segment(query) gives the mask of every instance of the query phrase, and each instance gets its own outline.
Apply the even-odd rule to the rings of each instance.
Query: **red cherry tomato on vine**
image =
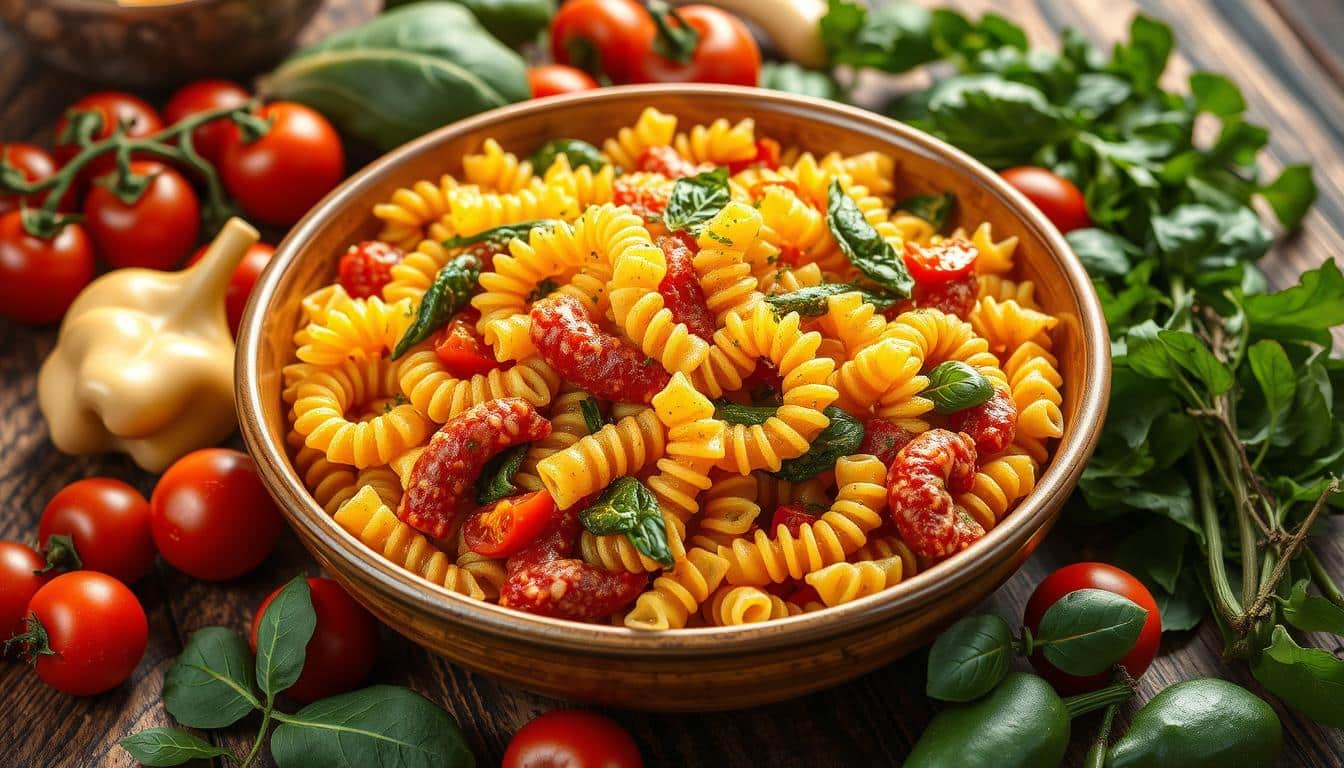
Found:
[[[236,130],[227,145],[219,168],[226,189],[248,214],[263,222],[285,227],[296,222],[317,202],[339,183],[344,174],[344,152],[338,135],[330,123],[319,113],[302,105],[289,102],[274,102],[258,110],[259,118],[272,121],[268,132],[251,143],[244,143]]]
[[[570,0],[561,6],[551,23],[551,49],[554,62],[583,70],[593,75],[605,73],[615,84],[633,83],[633,70],[656,31],[652,18],[642,5],[634,0]]]
[[[177,461],[161,477],[151,496],[151,529],[154,540],[164,560],[184,572],[199,579],[217,581],[238,577],[259,565],[271,551],[282,529],[281,516],[262,483],[252,459],[246,454],[231,449],[211,448],[192,452]]]
[[[754,86],[759,82],[761,59],[759,48],[745,24],[734,15],[708,5],[686,5],[676,9],[677,15],[700,35],[694,48],[684,60],[670,59],[658,53],[655,44],[661,32],[648,34],[642,53],[635,61],[631,82],[648,83],[675,83],[690,82],[717,83]],[[674,18],[667,23],[676,25]]]
[[[16,143],[0,144],[0,158],[21,172],[26,181],[34,182],[46,179],[57,171],[56,161],[45,150],[30,144],[14,142]],[[0,214],[19,209],[22,201],[19,195],[0,195]],[[25,201],[29,207],[41,207],[48,194],[44,192]],[[74,197],[73,193],[66,193],[59,210],[70,212],[74,209],[68,202]]]
[[[275,252],[274,246],[259,242],[252,245],[237,266],[228,286],[225,299],[226,314],[231,332],[236,336],[247,301],[254,286]],[[209,246],[205,245],[199,248],[189,259],[186,266],[191,266],[202,258]]]
[[[1039,208],[1054,225],[1063,233],[1092,226],[1084,195],[1073,182],[1044,168],[1031,166],[1019,166],[1002,171],[1001,176]]]
[[[0,645],[7,638],[24,630],[24,622],[31,599],[50,578],[50,574],[38,574],[46,565],[44,558],[30,547],[13,541],[0,541]]]
[[[628,733],[612,719],[596,713],[578,710],[557,710],[542,715],[525,725],[514,735],[505,752],[501,768],[642,768],[643,761],[635,743]]]
[[[110,186],[114,181],[112,176],[100,177],[89,192],[84,205],[85,225],[94,242],[97,254],[113,268],[139,267],[162,270],[176,269],[191,252],[200,232],[200,203],[192,187],[178,171],[158,162],[135,161],[130,164],[131,174],[151,179],[141,195],[131,203],[124,202]]]
[[[464,531],[464,539],[468,547],[476,553],[495,558],[509,557],[525,549],[539,537],[555,515],[556,506],[548,490],[542,490],[526,494],[505,498],[495,503],[492,507],[478,511],[466,520]]]
[[[1024,612],[1024,624],[1034,633],[1038,632],[1041,620],[1048,609],[1067,594],[1082,589],[1100,589],[1125,597],[1146,610],[1149,614],[1134,646],[1119,662],[1133,678],[1138,678],[1147,670],[1156,655],[1161,640],[1161,618],[1157,604],[1146,587],[1131,574],[1108,564],[1093,562],[1081,562],[1058,569],[1041,582],[1028,600]],[[1067,674],[1052,666],[1039,651],[1031,656],[1031,664],[1062,694],[1069,695],[1098,689],[1109,683],[1110,673],[1079,677]]]
[[[28,606],[36,620],[25,639],[25,653],[36,658],[36,674],[51,687],[71,695],[91,695],[117,687],[129,677],[143,656],[147,642],[148,626],[145,613],[137,598],[124,584],[108,575],[90,571],[79,571],[58,576],[37,591]]]
[[[219,79],[195,81],[186,85],[172,94],[164,109],[164,117],[169,125],[177,124],[186,118],[204,112],[241,106],[252,97],[243,87],[231,81]],[[192,145],[202,157],[214,165],[218,165],[226,145],[236,128],[230,119],[223,119],[210,122],[195,129],[192,133]]]
[[[99,128],[93,133],[92,140],[98,141],[109,137],[120,123],[130,123],[125,135],[134,138],[144,137],[159,132],[164,126],[161,117],[147,102],[131,94],[118,91],[104,91],[90,94],[72,104],[58,122],[55,131],[56,139],[53,153],[57,161],[63,165],[79,153],[81,147],[68,136],[66,142],[62,140],[70,123],[70,114],[74,112],[93,112],[98,114],[100,119]],[[81,186],[95,178],[116,169],[116,161],[113,152],[96,157],[78,173]],[[135,159],[149,159],[140,154],[134,154]]]
[[[83,569],[105,573],[127,584],[133,583],[147,574],[152,566],[156,551],[150,529],[150,507],[148,501],[132,486],[112,478],[95,477],[77,481],[65,487],[52,498],[44,510],[38,528],[39,543],[45,549],[51,549],[50,538],[54,535],[70,536]]]
[[[528,76],[533,98],[538,98],[595,89],[600,86],[591,76],[582,70],[561,64],[548,64],[529,68]]]
[[[912,276],[916,282],[925,284],[946,282],[963,278],[973,271],[979,254],[975,247],[964,240],[956,238],[949,238],[938,243],[922,246],[914,241],[906,242],[903,254],[903,259]]]
[[[91,242],[83,226],[77,223],[67,224],[51,239],[39,238],[30,234],[23,226],[20,210],[0,215],[0,315],[28,324],[47,324],[59,321],[80,291],[93,279],[95,268]]]
[[[307,645],[304,665],[300,678],[284,693],[297,701],[306,703],[354,689],[365,679],[371,670],[377,654],[377,624],[373,616],[357,602],[335,581],[324,578],[307,578],[317,624]],[[261,621],[267,608],[285,586],[281,585],[265,599],[254,614],[249,638],[252,650],[256,652]]]

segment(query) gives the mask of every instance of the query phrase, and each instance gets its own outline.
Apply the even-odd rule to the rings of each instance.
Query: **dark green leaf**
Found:
[[[729,424],[752,425],[763,425],[767,420],[775,415],[777,408],[768,406],[748,406],[725,401],[715,402],[714,417]]]
[[[156,727],[141,731],[121,739],[118,744],[140,763],[151,768],[180,765],[189,761],[231,755],[227,750],[217,747],[187,732],[168,727]]]
[[[559,221],[552,219],[541,219],[505,224],[470,235],[450,237],[442,242],[443,246],[447,248],[461,248],[483,242],[496,243],[506,243],[515,238],[524,240],[528,239],[531,231],[536,228],[553,228]]]
[[[1066,236],[1068,243],[1090,274],[1094,276],[1122,276],[1128,273],[1132,268],[1134,260],[1141,256],[1141,250],[1121,237],[1100,229],[1088,228],[1069,232]]]
[[[477,481],[477,504],[483,506],[489,505],[520,491],[513,481],[530,447],[531,443],[524,443],[512,447],[495,455],[485,464]]]
[[[183,725],[201,728],[222,728],[233,724],[261,705],[254,693],[255,686],[254,661],[248,643],[241,636],[222,627],[206,627],[193,634],[178,658],[166,673],[163,688],[163,699],[166,710]]]
[[[1309,211],[1317,196],[1318,191],[1313,178],[1311,166],[1304,164],[1286,166],[1277,178],[1268,185],[1259,188],[1258,193],[1269,203],[1280,223],[1287,230],[1296,230],[1301,224],[1302,220]]]
[[[1273,631],[1271,643],[1252,663],[1252,671],[1257,680],[1268,690],[1290,706],[1301,711],[1319,723],[1338,728],[1344,727],[1344,661],[1323,650],[1300,647],[1282,626],[1278,624]]]
[[[1077,114],[1081,119],[1094,120],[1126,102],[1131,96],[1133,91],[1128,82],[1113,75],[1101,73],[1089,73],[1078,76],[1076,89],[1068,99],[1067,106]]]
[[[1314,360],[1300,366],[1298,383],[1293,405],[1284,424],[1284,431],[1293,437],[1292,449],[1298,456],[1310,456],[1327,446],[1334,431],[1333,416],[1333,386],[1327,373],[1320,361]]]
[[[313,607],[309,585],[302,575],[291,580],[276,596],[267,607],[259,625],[257,637],[256,674],[258,684],[269,700],[295,683],[302,671],[306,657],[306,648],[316,626],[316,614]]]
[[[967,617],[954,624],[937,638],[929,652],[927,691],[929,697],[946,701],[963,702],[974,700],[987,693],[1007,676],[1013,654],[1013,638],[1009,626],[1000,616],[991,614]]]
[[[663,218],[665,224],[670,231],[684,230],[697,235],[707,222],[731,201],[728,183],[727,169],[721,167],[692,176],[679,178],[674,184]],[[722,243],[732,247],[733,243]]]
[[[792,62],[765,61],[761,67],[759,87],[826,99],[836,99],[839,94],[837,84],[829,73],[806,69]]]
[[[301,709],[297,714],[276,716],[282,722],[271,737],[271,752],[279,768],[474,768],[475,760],[457,724],[447,712],[415,692],[401,687],[379,685],[321,700]]]
[[[1307,582],[1303,580],[1296,583],[1293,587],[1289,598],[1282,605],[1284,619],[1290,624],[1300,630],[1307,632],[1326,632],[1344,636],[1344,608],[1323,597],[1307,594]]]
[[[1126,76],[1140,93],[1146,93],[1156,88],[1174,46],[1174,38],[1168,25],[1140,14],[1134,17],[1130,29],[1130,40],[1115,47],[1111,68],[1114,72]]]
[[[1163,631],[1188,631],[1198,626],[1209,610],[1207,601],[1197,579],[1187,569],[1182,572],[1173,591],[1168,592],[1154,586],[1150,590],[1158,607]]]
[[[1306,272],[1302,275],[1298,284],[1278,292],[1246,297],[1244,304],[1247,319],[1253,337],[1286,340],[1300,339],[1327,346],[1331,343],[1330,329],[1344,323],[1344,276],[1332,260],[1327,259],[1320,268]]]
[[[866,219],[853,200],[845,193],[838,180],[833,180],[828,191],[827,219],[830,230],[841,250],[855,267],[866,277],[887,291],[901,298],[909,297],[914,284],[902,258]]]
[[[1115,564],[1140,578],[1146,577],[1163,590],[1169,592],[1174,590],[1183,565],[1185,546],[1188,538],[1185,530],[1161,519],[1155,519],[1124,538],[1117,547],[1115,553]]]
[[[1272,439],[1275,427],[1293,404],[1297,386],[1296,375],[1282,345],[1272,339],[1265,339],[1255,343],[1248,348],[1246,357],[1253,375],[1259,385],[1263,396],[1269,422],[1267,438]]]
[[[811,317],[824,315],[827,310],[829,297],[842,294],[856,292],[861,293],[865,302],[871,304],[879,310],[888,308],[895,303],[895,299],[884,294],[866,290],[850,284],[836,283],[824,283],[819,285],[806,287],[793,292],[767,297],[766,300],[781,316],[796,311],[800,316]]]
[[[1220,74],[1209,72],[1198,72],[1190,76],[1189,84],[1191,93],[1195,97],[1196,108],[1202,112],[1208,112],[1221,117],[1229,117],[1239,115],[1245,111],[1246,103],[1239,88],[1228,78]]]
[[[799,482],[831,469],[840,458],[856,453],[863,439],[864,429],[862,422],[835,406],[829,406],[822,411],[831,421],[817,436],[803,455],[783,461],[778,472],[772,473],[777,477],[792,482]]]
[[[1067,137],[1073,130],[1065,117],[1038,88],[991,74],[976,74],[952,78],[935,85],[928,95],[926,120],[920,125],[993,167],[999,167],[1028,161],[1043,146]]]
[[[633,476],[623,476],[612,482],[595,503],[580,513],[580,520],[585,529],[597,535],[624,534],[642,554],[668,567],[673,567],[674,561],[668,546],[665,526],[657,499],[647,487]]]
[[[961,361],[950,360],[939,364],[928,375],[928,387],[920,394],[933,401],[935,409],[938,413],[948,414],[974,407],[988,401],[994,394],[994,387],[978,370]]]
[[[1099,589],[1082,589],[1067,594],[1045,611],[1033,642],[1053,665],[1068,674],[1081,676],[1101,673],[1117,662],[1133,647],[1147,618],[1147,612],[1135,603],[1119,595]]]
[[[1239,208],[1232,212],[1223,212],[1206,205],[1183,205],[1151,220],[1154,245],[1162,255],[1164,264],[1174,272],[1196,276],[1200,273],[1258,260],[1266,253],[1270,242],[1270,234],[1256,214],[1248,208]]]
[[[849,0],[829,0],[828,10],[819,23],[820,33],[832,65],[842,64],[857,67],[868,67],[895,73],[906,71],[939,58],[931,34],[929,11],[911,3],[890,3],[871,10]]]
[[[1235,382],[1234,376],[1229,368],[1214,355],[1205,342],[1193,334],[1183,331],[1163,330],[1158,333],[1159,340],[1167,347],[1171,360],[1192,374],[1203,383],[1211,395],[1218,396],[1228,391]]]
[[[393,360],[398,359],[413,347],[428,338],[448,321],[450,317],[466,307],[476,289],[480,273],[480,263],[474,256],[463,254],[452,259],[439,270],[433,282],[422,297],[417,308],[416,316],[394,348],[391,356]]]
[[[1150,320],[1130,328],[1126,335],[1126,354],[1123,361],[1135,372],[1150,378],[1166,380],[1175,378],[1176,371],[1167,346],[1159,339],[1160,328]]]
[[[940,232],[944,230],[957,203],[956,195],[951,193],[928,195],[917,195],[906,198],[895,205],[895,210],[902,210],[910,213],[930,223],[935,231]]]
[[[587,166],[595,171],[601,169],[605,164],[600,151],[593,145],[577,139],[562,138],[547,141],[532,154],[529,162],[537,172],[543,173],[549,169],[560,155],[566,156],[571,168]]]
[[[601,412],[598,401],[593,397],[589,397],[580,402],[580,408],[589,434],[595,433],[602,429],[605,422]]]

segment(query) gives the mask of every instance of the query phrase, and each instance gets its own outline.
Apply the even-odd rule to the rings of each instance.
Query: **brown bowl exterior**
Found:
[[[781,92],[717,86],[637,86],[608,89],[505,107],[443,128],[383,156],[335,190],[290,232],[254,291],[238,339],[237,396],[242,432],[272,494],[307,547],[355,596],[392,628],[456,663],[543,693],[635,709],[679,711],[739,708],[789,698],[846,681],[908,653],[987,596],[1018,568],[1053,524],[1093,450],[1109,391],[1109,347],[1104,321],[1091,282],[1057,230],[1031,205],[990,170],[939,140],[873,113]],[[522,614],[450,593],[394,566],[361,545],[319,508],[296,475],[284,448],[285,416],[281,403],[281,367],[291,360],[301,297],[332,279],[338,257],[350,243],[375,236],[371,206],[419,179],[460,172],[460,158],[492,136],[508,149],[527,150],[553,137],[573,137],[595,142],[632,123],[647,105],[678,116],[684,125],[753,117],[759,133],[818,153],[880,150],[895,157],[900,195],[949,191],[958,195],[957,225],[991,221],[996,237],[1018,236],[1017,260],[1025,277],[1035,281],[1041,306],[1061,319],[1055,348],[1064,377],[1065,433],[1034,491],[1002,523],[973,547],[876,596],[824,611],[742,628],[701,628],[658,633],[580,624]]]
[[[97,82],[124,87],[166,87],[209,76],[247,77],[275,63],[290,49],[297,34],[321,4],[321,0],[176,0],[161,4],[123,7],[106,0],[0,0],[0,18],[30,42],[34,52],[53,66]]]

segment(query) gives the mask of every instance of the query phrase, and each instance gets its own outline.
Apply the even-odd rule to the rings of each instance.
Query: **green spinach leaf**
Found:
[[[416,316],[392,351],[391,359],[396,360],[417,344],[427,339],[447,322],[449,318],[466,307],[475,291],[480,273],[480,262],[473,256],[464,254],[453,258],[440,269],[433,282],[422,297],[416,311]]]
[[[838,180],[833,180],[828,191],[827,219],[829,228],[841,250],[855,267],[867,278],[889,293],[901,298],[908,298],[915,283],[901,257],[867,220],[852,199],[845,192]]]
[[[795,311],[803,317],[812,317],[824,315],[827,311],[829,297],[847,293],[858,292],[862,294],[864,301],[881,310],[894,305],[896,299],[883,293],[867,290],[851,284],[835,283],[824,283],[816,286],[805,287],[793,292],[766,297],[766,301],[782,316]]]
[[[182,652],[165,675],[163,694],[164,707],[180,724],[200,728],[221,728],[234,724],[255,709],[261,709],[262,705],[254,693],[255,685],[254,660],[247,641],[237,634],[222,627],[208,627],[199,630],[191,636]]]
[[[985,695],[1008,675],[1014,653],[1012,633],[1006,621],[998,615],[977,615],[962,619],[945,631],[935,640],[929,652],[926,692],[931,698],[955,702],[968,702]]]
[[[1303,712],[1317,722],[1337,728],[1344,727],[1344,661],[1323,650],[1298,646],[1282,625],[1277,625],[1273,632],[1270,645],[1252,663],[1252,671],[1257,680],[1268,690],[1290,706]]]
[[[833,468],[839,459],[857,452],[864,436],[863,423],[836,406],[829,406],[822,411],[831,421],[818,435],[804,454],[795,458],[784,460],[779,471],[772,474],[777,477],[792,482],[798,482],[808,479]]]
[[[256,676],[258,684],[269,701],[273,701],[275,695],[289,688],[298,680],[306,660],[306,648],[316,627],[316,618],[309,586],[305,578],[301,575],[291,580],[270,602],[262,616],[257,635]]]
[[[597,535],[624,534],[642,554],[668,567],[672,567],[674,563],[668,544],[660,506],[652,491],[635,477],[623,476],[612,482],[595,503],[580,513],[580,520],[585,529]]]
[[[168,727],[157,727],[147,729],[121,739],[118,744],[142,765],[152,768],[181,765],[192,760],[231,756],[229,751],[215,746],[185,731]]]
[[[477,504],[481,506],[489,505],[520,491],[513,481],[530,447],[531,443],[524,443],[512,447],[495,455],[485,464],[477,481]]]
[[[560,155],[564,155],[572,168],[576,169],[581,166],[586,166],[596,171],[601,169],[605,164],[600,151],[593,145],[577,139],[562,138],[547,141],[530,156],[530,164],[539,173],[543,173],[549,169]]]
[[[698,235],[706,223],[731,201],[727,169],[721,167],[713,170],[700,173],[693,176],[679,178],[674,184],[663,218],[665,224],[670,231],[684,230]],[[724,243],[729,246],[734,244]]]

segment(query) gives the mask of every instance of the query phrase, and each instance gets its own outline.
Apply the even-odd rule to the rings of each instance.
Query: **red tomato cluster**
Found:
[[[97,156],[77,171],[75,180],[59,205],[62,212],[82,214],[83,222],[66,223],[53,237],[37,237],[24,227],[20,208],[41,207],[48,193],[22,201],[13,195],[0,196],[0,314],[26,324],[47,324],[59,321],[78,293],[94,278],[98,261],[112,268],[139,267],[163,270],[178,269],[207,232],[201,232],[201,180],[186,167],[138,151],[131,154],[131,179],[118,185],[114,152]],[[248,143],[232,120],[217,119],[192,130],[191,140],[196,153],[216,168],[225,190],[250,219],[278,226],[290,226],[343,178],[345,159],[339,136],[325,117],[299,104],[278,101],[259,108],[256,116],[270,124],[266,134]],[[58,124],[52,154],[30,144],[0,144],[0,155],[30,182],[51,177],[79,155],[81,131],[94,143],[108,138],[119,125],[131,138],[145,138],[208,110],[244,106],[252,97],[243,87],[225,80],[206,80],[187,85],[172,95],[161,114],[145,101],[129,93],[109,91],[91,94],[71,104]],[[234,330],[251,287],[269,255],[267,246],[251,252],[236,273],[228,298],[229,323]],[[93,114],[95,119],[74,117],[80,113]]]

